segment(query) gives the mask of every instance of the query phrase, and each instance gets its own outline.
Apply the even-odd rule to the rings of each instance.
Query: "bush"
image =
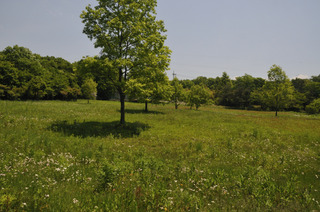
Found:
[[[306,112],[309,114],[316,114],[320,113],[320,98],[319,98],[317,99],[316,99],[310,104],[306,107]]]

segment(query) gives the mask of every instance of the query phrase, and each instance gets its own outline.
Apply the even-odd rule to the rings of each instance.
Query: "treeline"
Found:
[[[278,110],[306,111],[312,113],[320,113],[320,76],[314,76],[309,79],[295,79],[289,80],[284,71],[279,66],[273,65],[268,72],[268,79],[256,78],[246,74],[233,80],[224,72],[221,77],[211,78],[201,77],[191,80],[180,80],[176,78],[171,81],[165,76],[150,72],[147,80],[140,80],[136,78],[128,81],[126,88],[127,99],[134,101],[146,102],[146,108],[148,102],[161,102],[161,100],[174,102],[177,109],[180,104],[185,104],[198,109],[203,104],[213,104],[245,109]],[[78,98],[95,99],[105,99],[118,98],[116,90],[112,81],[114,77],[109,75],[108,66],[101,57],[86,57],[72,64],[61,58],[42,56],[32,53],[28,48],[16,46],[8,47],[0,52],[0,99],[15,100],[74,100]]]
[[[273,65],[268,72],[268,80],[261,78],[256,78],[246,74],[233,80],[232,80],[225,71],[221,77],[209,78],[200,76],[192,80],[180,80],[179,82],[184,90],[185,94],[179,100],[187,100],[190,91],[196,86],[199,86],[210,91],[208,94],[211,98],[205,102],[212,102],[213,104],[244,109],[255,109],[279,111],[279,110],[306,111],[309,113],[320,113],[320,75],[311,77],[310,79],[302,79],[298,78],[289,80],[285,73],[279,66]]]
[[[81,90],[78,84],[76,74],[73,65],[69,62],[61,58],[49,57],[43,57],[37,54],[32,53],[30,50],[24,47],[15,46],[9,47],[0,52],[0,99],[17,100],[24,100],[31,99],[35,100],[46,99],[62,99],[66,100],[75,99],[79,97],[81,93]]]
[[[107,86],[106,83],[100,83],[99,87],[92,78],[92,71],[88,74],[85,69],[94,70],[94,67],[87,67],[80,61],[73,64],[62,58],[50,57],[49,56],[43,57],[37,54],[32,53],[28,48],[16,46],[6,48],[0,52],[0,99],[13,100],[74,100],[81,98],[91,99],[97,97],[97,87],[99,90],[99,99],[108,99],[114,94],[113,89]],[[100,81],[105,80],[105,76],[95,76]]]

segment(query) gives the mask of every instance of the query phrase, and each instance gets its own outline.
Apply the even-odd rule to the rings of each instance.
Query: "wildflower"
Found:
[[[78,204],[80,202],[75,198],[73,198],[73,202],[74,204]]]

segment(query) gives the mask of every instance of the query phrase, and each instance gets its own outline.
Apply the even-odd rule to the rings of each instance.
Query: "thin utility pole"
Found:
[[[173,80],[176,76],[176,75],[174,71],[173,72]]]

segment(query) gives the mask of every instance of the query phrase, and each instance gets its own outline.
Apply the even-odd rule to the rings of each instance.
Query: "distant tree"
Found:
[[[39,76],[36,76],[30,80],[27,85],[27,95],[28,99],[34,99],[38,100],[42,98],[46,95],[46,89],[47,85],[43,78]]]
[[[12,95],[9,94],[11,93],[13,88],[19,85],[19,78],[18,74],[19,70],[15,68],[14,64],[12,62],[6,61],[4,59],[0,54],[0,94],[1,98],[6,99],[12,99]]]
[[[291,80],[293,87],[294,85],[295,90],[301,93],[305,93],[306,85],[309,82],[307,81],[311,81],[309,79],[305,79],[295,78],[297,79],[293,79]]]
[[[210,90],[214,90],[215,80],[215,78],[208,78],[207,81],[207,86]]]
[[[175,109],[178,109],[178,105],[179,106],[181,101],[182,101],[184,97],[183,92],[183,88],[182,83],[181,85],[179,81],[176,77],[171,81],[172,91],[173,89],[172,96],[172,100],[173,100],[175,105]]]
[[[228,86],[228,87],[232,87],[232,82],[229,76],[226,72],[223,72],[221,77],[216,77],[214,88],[214,89],[218,91],[223,89],[223,87]]]
[[[190,107],[191,110],[193,106],[195,106],[197,110],[202,104],[206,104],[209,100],[210,96],[210,92],[209,89],[204,86],[196,85],[195,85],[191,87],[192,88],[188,91],[187,98],[187,102]]]
[[[145,103],[145,112],[148,112],[148,103],[159,103],[161,99],[162,100],[169,100],[171,95],[171,92],[168,77],[162,72],[154,73],[157,71],[153,70],[146,73],[146,75],[150,74],[147,78],[146,76],[140,78],[136,78],[130,79],[127,83],[126,94],[132,99],[136,99],[141,102]]]
[[[192,80],[195,85],[204,85],[208,87],[208,81],[207,77],[200,76],[196,78],[197,79]]]
[[[317,76],[312,76],[311,79],[313,82],[319,82],[320,84],[320,74]]]
[[[215,95],[216,103],[220,105],[231,106],[233,106],[233,98],[234,100],[233,91],[233,84],[230,78],[226,72],[223,72],[222,77],[216,77],[215,82],[214,86],[213,84],[213,88],[215,91]]]
[[[63,100],[77,100],[80,95],[81,95],[81,91],[80,87],[76,86],[72,87],[68,86],[59,92],[61,93],[61,94],[63,98]]]
[[[306,93],[302,93],[296,90],[294,90],[293,95],[293,101],[292,99],[291,103],[288,108],[290,110],[299,112],[300,111],[305,110],[306,107],[308,103],[308,100],[305,94]]]
[[[261,88],[264,84],[265,84],[266,80],[262,78],[258,77],[259,78],[254,78],[254,82],[255,86],[254,85],[255,89]]]
[[[247,107],[250,105],[251,101],[250,96],[252,91],[256,89],[255,81],[253,77],[251,75],[245,74],[245,75],[241,77],[237,77],[234,84],[233,91],[233,105],[241,107]]]
[[[194,84],[195,83],[191,80],[187,79],[183,80],[180,80],[180,82],[184,89],[191,89],[191,88]]]
[[[63,93],[70,89],[75,91],[78,87],[76,80],[76,76],[74,72],[72,64],[62,58],[48,57],[41,57],[40,55],[32,53],[28,48],[16,46],[5,48],[0,54],[0,72],[1,98],[14,100],[17,99],[60,99],[64,98]]]
[[[320,98],[320,82],[317,82],[309,80],[309,81],[306,82],[305,89],[305,94],[307,98],[307,104],[309,104],[314,100]]]
[[[88,100],[88,104],[89,104],[89,100],[92,99],[92,100],[96,99],[97,93],[97,83],[91,78],[89,78],[85,80],[81,87],[82,94],[84,98]]]
[[[125,124],[125,90],[129,79],[137,79],[143,77],[144,71],[151,70],[154,68],[164,71],[168,70],[169,62],[169,56],[171,52],[164,44],[166,37],[163,33],[167,30],[165,30],[163,21],[156,21],[155,10],[157,4],[156,0],[132,1],[134,0],[111,0],[107,1],[103,0],[98,0],[98,5],[93,8],[90,5],[86,7],[86,10],[82,12],[81,17],[85,26],[83,31],[91,40],[95,40],[94,46],[101,48],[101,54],[110,76],[110,80],[118,91],[120,98],[121,110],[120,125]]]
[[[273,65],[268,72],[268,80],[264,86],[259,90],[258,90],[254,92],[253,91],[252,98],[259,99],[259,100],[263,105],[272,109],[275,110],[275,116],[277,116],[280,109],[285,108],[289,106],[293,99],[294,88],[289,80],[287,76],[280,66],[274,65]]]
[[[76,71],[78,79],[78,83],[81,84],[84,80],[88,78],[92,78],[96,83],[97,81],[97,99],[109,100],[109,99],[113,98],[116,91],[115,87],[114,87],[111,74],[107,66],[104,62],[105,61],[98,56],[94,56],[96,57],[86,57],[82,59],[74,64]]]
[[[315,114],[320,113],[320,98],[318,99],[316,99],[310,104],[306,107],[306,112],[310,114]]]

